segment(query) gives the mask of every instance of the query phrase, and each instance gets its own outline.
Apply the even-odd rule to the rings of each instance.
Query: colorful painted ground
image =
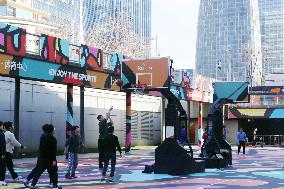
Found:
[[[143,174],[144,164],[152,164],[154,161],[153,150],[134,150],[129,154],[117,160],[117,170],[114,183],[103,183],[99,181],[101,174],[98,168],[97,154],[93,154],[81,155],[77,174],[79,178],[72,180],[68,180],[64,179],[66,164],[65,160],[62,160],[63,157],[59,157],[59,181],[61,186],[65,189],[74,189],[81,188],[85,189],[102,188],[110,189],[117,188],[138,189],[136,188],[152,189],[156,188],[171,189],[199,189],[208,188],[221,189],[225,188],[232,189],[244,188],[267,189],[273,188],[278,189],[284,189],[284,148],[270,147],[263,148],[247,148],[247,155],[237,155],[234,151],[233,156],[233,166],[223,169],[206,169],[205,173],[200,173],[183,176],[174,176],[159,174]],[[15,161],[17,172],[25,178],[33,167],[35,159],[23,159]],[[41,188],[48,188],[48,178],[45,172],[38,185]],[[24,188],[21,183],[12,183],[10,175],[7,175],[7,181],[10,182],[8,188]]]

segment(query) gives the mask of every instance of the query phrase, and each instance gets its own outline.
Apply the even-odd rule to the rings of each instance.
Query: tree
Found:
[[[142,38],[133,30],[133,22],[132,18],[125,13],[118,13],[114,16],[110,16],[103,20],[101,24],[95,24],[93,28],[85,34],[85,40],[87,45],[102,49],[104,51],[110,53],[114,52],[125,55],[131,57],[141,57],[145,58],[150,56],[150,39]]]

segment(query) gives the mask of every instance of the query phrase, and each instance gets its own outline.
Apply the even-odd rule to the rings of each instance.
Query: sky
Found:
[[[190,69],[195,68],[195,62],[196,42],[197,32],[198,12],[200,0],[174,0],[176,1],[168,0],[152,0],[152,29],[151,33],[152,37],[152,56],[156,56],[156,35],[157,37],[157,54],[163,57],[166,56],[170,56],[174,63],[173,66],[174,68],[183,69]]]

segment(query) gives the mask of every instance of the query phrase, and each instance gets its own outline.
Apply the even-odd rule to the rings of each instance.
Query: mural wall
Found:
[[[284,109],[282,108],[242,108],[230,107],[228,113],[228,119],[245,118],[245,119],[250,118],[265,118],[269,119],[274,118],[284,118]]]
[[[25,48],[26,42],[26,32],[24,29],[13,26],[6,24],[0,22],[0,52],[18,56],[25,56],[26,54],[26,46]]]

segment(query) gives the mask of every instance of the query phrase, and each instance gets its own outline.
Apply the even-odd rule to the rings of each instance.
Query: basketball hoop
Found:
[[[131,84],[131,88],[132,87],[135,94],[136,95],[144,95],[144,91],[147,86],[146,84]]]

